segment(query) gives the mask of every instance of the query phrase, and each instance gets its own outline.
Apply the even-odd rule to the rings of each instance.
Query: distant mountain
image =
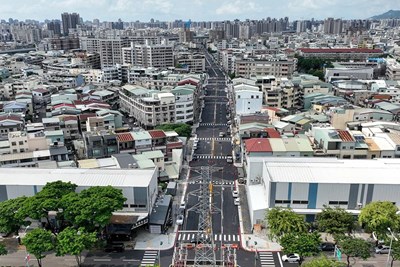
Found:
[[[370,19],[400,19],[400,10],[390,10],[385,13],[371,17]]]

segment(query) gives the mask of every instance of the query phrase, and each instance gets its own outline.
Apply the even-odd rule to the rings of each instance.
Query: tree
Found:
[[[351,234],[355,227],[355,218],[350,213],[345,210],[341,208],[333,208],[325,206],[321,213],[317,214],[316,219],[319,232],[325,232],[330,234],[334,236],[347,233]]]
[[[321,241],[319,233],[290,233],[283,236],[280,241],[280,245],[282,246],[285,253],[298,253],[300,256],[300,260],[299,264],[301,265],[304,256],[312,256],[317,254],[320,252],[319,247]]]
[[[359,218],[359,223],[369,231],[375,232],[379,238],[386,237],[387,231],[388,226],[393,230],[398,230],[399,220],[399,216],[395,213],[399,210],[392,202],[386,201],[376,201],[368,204],[362,209]]]
[[[65,256],[66,254],[75,255],[78,266],[82,266],[82,252],[93,247],[97,240],[95,232],[91,233],[85,232],[84,228],[80,228],[79,230],[69,227],[66,227],[57,237],[57,244],[56,246],[57,256]]]
[[[53,236],[51,232],[44,229],[37,228],[27,234],[23,239],[23,243],[26,247],[26,249],[29,253],[33,254],[36,257],[39,267],[43,266],[42,265],[42,259],[46,256],[45,253],[53,250],[54,248]]]
[[[86,231],[90,232],[104,228],[109,222],[113,212],[122,209],[123,205],[126,200],[122,193],[122,190],[114,188],[111,186],[98,186],[96,187],[91,187],[78,194],[71,193],[64,196],[63,200],[64,208],[63,206],[64,212],[63,213],[66,219],[75,227],[84,227]]]
[[[320,257],[312,259],[312,260],[306,262],[301,266],[306,267],[343,267],[347,265],[343,262],[339,262],[333,259],[328,258],[325,256],[320,256]]]
[[[178,123],[176,124],[163,124],[156,127],[156,129],[159,129],[165,131],[176,131],[179,136],[190,137],[191,135],[192,129],[190,125],[182,123]]]
[[[64,195],[71,193],[75,193],[76,185],[69,182],[56,181],[56,182],[47,183],[39,193],[32,197],[27,198],[22,208],[23,213],[29,216],[30,218],[38,220],[45,218],[47,221],[47,228],[55,234],[57,234],[55,230],[56,226],[50,221],[49,216],[49,211],[58,211],[63,206],[61,202]],[[59,212],[61,217],[62,217],[61,211]]]
[[[275,239],[279,241],[284,234],[295,234],[305,232],[307,229],[307,225],[304,219],[304,217],[295,213],[290,209],[277,207],[271,209],[267,211],[266,216],[267,225],[268,229],[268,234],[271,239]]]
[[[18,197],[18,198],[7,200],[0,203],[0,232],[5,233],[17,233],[21,226],[26,224],[25,219],[27,216],[21,212],[21,208],[26,201],[27,197]]]
[[[1,243],[0,244],[0,255],[7,255],[8,253],[8,252],[5,245]]]
[[[390,253],[391,257],[391,267],[393,266],[394,261],[396,261],[400,260],[400,242],[399,238],[397,241],[394,239],[393,239]]]
[[[347,266],[349,267],[350,265],[350,259],[351,257],[358,258],[365,260],[371,257],[371,244],[368,242],[360,238],[355,238],[351,236],[342,236],[339,240],[339,248],[342,253],[346,255],[347,261]]]

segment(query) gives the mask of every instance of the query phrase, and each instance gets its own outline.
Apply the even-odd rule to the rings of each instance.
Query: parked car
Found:
[[[184,220],[184,216],[181,214],[177,216],[176,224],[178,225],[182,225]]]
[[[375,253],[378,254],[388,254],[390,249],[390,247],[388,247],[390,246],[380,245],[375,248]]]
[[[225,133],[223,132],[219,132],[219,137],[224,137],[225,135]]]
[[[295,263],[300,262],[300,258],[299,254],[295,253],[290,253],[292,254],[283,255],[282,257],[282,261],[286,262]]]
[[[180,204],[179,209],[181,210],[185,210],[186,208],[186,202],[184,201]]]
[[[228,155],[226,159],[227,163],[233,163],[233,157],[230,155]]]
[[[237,190],[233,190],[232,192],[232,196],[235,198],[239,197],[239,194]]]
[[[240,204],[240,198],[238,197],[239,198],[234,198],[234,205],[239,206]]]
[[[322,243],[320,246],[321,251],[334,251],[335,249],[335,244],[333,243],[325,242],[326,243]]]

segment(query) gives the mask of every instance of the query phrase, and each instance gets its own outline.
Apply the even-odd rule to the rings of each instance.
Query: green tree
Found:
[[[305,267],[343,267],[347,265],[343,262],[339,262],[333,259],[328,258],[325,256],[319,256],[321,257],[311,259],[310,261],[304,262],[302,266]]]
[[[7,255],[8,252],[5,245],[1,243],[0,244],[0,255]]]
[[[47,228],[56,234],[55,227],[57,226],[50,222],[49,215],[49,211],[58,211],[63,206],[61,202],[63,196],[72,193],[74,193],[77,186],[69,182],[56,181],[56,182],[47,183],[39,193],[32,197],[27,198],[21,209],[23,213],[29,216],[30,218],[38,220],[45,218],[47,221]],[[59,216],[63,217],[62,216],[61,211]]]
[[[341,208],[334,208],[325,206],[321,213],[317,214],[316,219],[317,224],[319,232],[325,232],[330,234],[334,236],[347,233],[351,234],[355,227],[355,218],[350,213],[345,210]]]
[[[395,239],[393,239],[390,253],[391,257],[391,267],[393,266],[394,261],[396,261],[400,260],[400,239],[397,238],[397,242]]]
[[[339,248],[342,253],[346,255],[347,262],[347,266],[350,267],[350,258],[360,258],[364,260],[368,259],[371,255],[371,244],[368,242],[360,238],[355,238],[351,236],[342,236],[339,240],[338,245],[339,243]]]
[[[230,79],[234,79],[236,76],[235,72],[231,73],[228,74],[228,75]]]
[[[122,209],[123,205],[126,200],[122,193],[122,190],[114,188],[111,186],[102,187],[98,186],[99,187],[91,187],[78,194],[71,193],[67,195],[65,195],[63,199],[64,211],[65,218],[76,227],[84,227],[87,232],[103,229],[109,222],[113,212]]]
[[[295,234],[305,232],[307,229],[307,224],[304,219],[304,216],[297,214],[290,209],[277,207],[271,209],[266,212],[266,218],[269,238],[279,240],[286,234]]]
[[[27,234],[23,239],[23,243],[26,247],[26,249],[29,253],[33,254],[36,257],[39,267],[43,266],[42,265],[42,259],[47,255],[44,253],[52,251],[54,248],[53,236],[51,232],[43,229],[37,228],[39,229],[35,229]]]
[[[296,253],[300,255],[300,260],[299,264],[301,265],[303,257],[316,255],[320,252],[319,247],[321,241],[319,233],[290,233],[283,236],[280,241],[280,245],[282,246],[285,253]]]
[[[25,218],[28,216],[21,212],[21,208],[28,198],[24,196],[0,202],[0,232],[5,233],[17,233],[21,226],[26,224]]]
[[[176,131],[179,136],[190,137],[191,135],[192,129],[190,125],[182,123],[177,123],[179,124],[163,124],[156,127],[156,129],[159,129],[165,131]]]
[[[76,259],[78,266],[82,266],[82,252],[93,247],[97,240],[95,232],[91,233],[85,232],[84,228],[80,228],[79,230],[75,229],[76,228],[66,227],[57,237],[57,242],[56,246],[57,256],[74,255]]]
[[[395,213],[399,210],[392,202],[386,201],[377,201],[367,204],[361,211],[359,217],[359,223],[369,231],[376,233],[379,238],[386,237],[387,231],[388,226],[393,230],[398,230],[399,220],[399,216]]]

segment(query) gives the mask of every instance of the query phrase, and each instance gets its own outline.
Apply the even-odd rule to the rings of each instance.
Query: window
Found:
[[[348,205],[348,201],[329,201],[329,205]]]
[[[23,145],[23,141],[19,141],[19,145]]]
[[[293,199],[292,204],[308,204],[308,201],[306,200],[294,200]]]
[[[290,204],[290,200],[275,200],[275,204]]]
[[[354,147],[352,146],[350,146],[349,149],[354,149]]]
[[[12,144],[11,142],[12,146],[16,146],[16,142],[12,142]]]
[[[252,100],[254,97],[252,94],[251,96]]]
[[[257,94],[256,99],[259,99],[259,96]]]

